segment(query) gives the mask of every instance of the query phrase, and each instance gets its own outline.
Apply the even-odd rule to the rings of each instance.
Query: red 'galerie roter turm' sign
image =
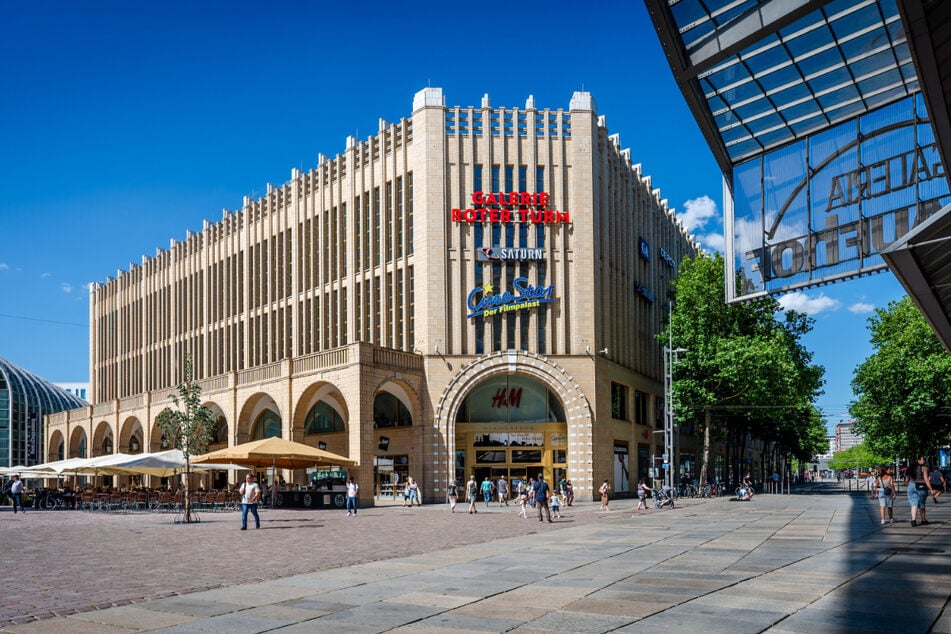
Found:
[[[478,191],[471,195],[473,207],[465,209],[453,208],[451,212],[451,222],[475,224],[495,223],[570,224],[570,212],[549,209],[549,194],[545,192],[532,193],[524,192],[495,192],[485,193]]]

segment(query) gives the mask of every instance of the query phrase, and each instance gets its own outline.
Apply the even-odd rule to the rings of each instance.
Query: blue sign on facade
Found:
[[[500,313],[540,307],[543,303],[554,303],[554,285],[543,287],[537,287],[529,284],[526,277],[517,277],[512,282],[513,292],[508,291],[493,295],[493,288],[491,284],[486,284],[471,290],[468,296],[467,305],[470,311],[467,317],[490,316]]]

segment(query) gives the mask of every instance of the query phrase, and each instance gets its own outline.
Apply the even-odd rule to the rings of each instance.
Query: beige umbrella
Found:
[[[199,467],[203,463],[231,463],[259,467],[270,467],[288,469],[299,469],[324,464],[347,466],[356,466],[358,462],[347,457],[306,445],[276,437],[271,437],[215,451],[191,458],[191,462]]]

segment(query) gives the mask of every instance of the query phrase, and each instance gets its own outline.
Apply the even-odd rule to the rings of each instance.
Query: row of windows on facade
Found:
[[[570,115],[561,111],[553,112],[535,112],[531,120],[526,112],[517,112],[511,110],[491,111],[488,126],[492,136],[521,137],[528,136],[530,125],[534,127],[536,136],[546,136],[554,137],[559,136],[571,137],[571,128]],[[445,116],[445,132],[449,135],[465,135],[482,136],[485,126],[483,112],[471,109],[461,111],[457,114],[456,110],[447,110]]]

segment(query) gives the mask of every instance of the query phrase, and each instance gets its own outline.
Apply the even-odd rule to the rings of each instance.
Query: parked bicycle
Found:
[[[67,501],[62,493],[56,489],[42,488],[34,491],[33,504],[33,508],[38,509],[52,510],[59,509],[68,509]]]

